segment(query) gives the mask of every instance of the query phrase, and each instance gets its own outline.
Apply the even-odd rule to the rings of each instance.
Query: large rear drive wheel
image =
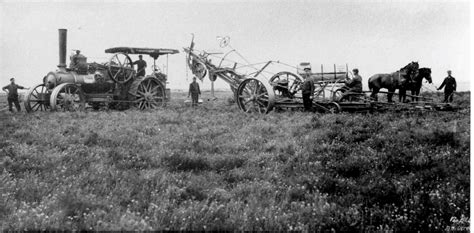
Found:
[[[165,106],[165,89],[162,83],[157,79],[153,77],[148,77],[146,78],[139,78],[134,81],[129,91],[130,100],[134,101],[136,105],[140,110],[151,109],[156,109]]]

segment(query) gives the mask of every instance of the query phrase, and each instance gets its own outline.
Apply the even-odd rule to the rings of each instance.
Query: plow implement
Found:
[[[234,94],[234,98],[240,110],[246,113],[251,113],[266,114],[274,109],[301,108],[303,107],[302,95],[300,89],[304,79],[298,74],[287,71],[272,73],[265,70],[269,65],[281,63],[278,61],[270,61],[258,64],[264,64],[262,67],[258,68],[251,64],[234,49],[220,57],[219,65],[214,64],[209,57],[216,54],[201,51],[197,51],[194,47],[194,36],[188,48],[183,48],[187,55],[186,62],[189,68],[196,77],[203,80],[207,75],[212,82],[219,78],[229,84],[230,87]],[[329,99],[322,101],[314,99],[313,105],[320,110],[327,112],[337,112],[341,110],[336,101]],[[233,52],[238,54],[247,64],[234,62],[234,65],[226,67],[222,65],[228,55]],[[251,67],[255,71],[248,73],[242,73],[237,70],[243,67]],[[227,38],[223,44],[221,40],[221,47],[226,46],[230,46]],[[342,74],[346,75],[347,71]],[[320,94],[324,92],[320,90]]]
[[[219,78],[229,84],[239,109],[246,113],[266,114],[273,110],[294,109],[299,109],[303,108],[301,89],[304,79],[299,73],[284,71],[273,73],[265,70],[270,64],[287,64],[277,61],[270,61],[263,63],[263,67],[257,68],[255,64],[251,64],[233,48],[228,53],[211,53],[195,50],[194,35],[190,46],[183,49],[187,55],[186,60],[187,65],[194,75],[202,81],[207,75],[212,83]],[[335,64],[332,72],[323,72],[323,66],[320,73],[310,73],[310,77],[314,80],[313,109],[320,112],[333,113],[344,112],[407,111],[452,111],[457,109],[455,105],[444,103],[436,103],[432,99],[421,96],[405,95],[416,99],[421,100],[408,103],[376,101],[369,97],[370,92],[354,93],[347,93],[344,88],[345,82],[349,75],[347,64],[344,70],[337,70]],[[233,65],[223,67],[223,62],[230,61],[226,58],[232,53],[236,53],[248,64],[232,61]],[[251,73],[238,72],[243,67],[250,67],[254,69]],[[228,37],[220,42],[221,47],[230,46]],[[219,60],[218,65],[214,64],[210,58],[212,56]],[[215,55],[222,54],[221,58]],[[396,96],[398,93],[389,93]],[[387,94],[389,92],[378,92]]]

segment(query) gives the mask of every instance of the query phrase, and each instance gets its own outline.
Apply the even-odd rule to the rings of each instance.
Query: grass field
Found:
[[[452,229],[468,229],[469,217],[470,95],[465,93],[455,99],[465,108],[457,112],[397,112],[366,114],[312,114],[295,111],[275,112],[261,116],[243,114],[227,100],[231,94],[218,92],[219,101],[208,101],[196,108],[190,108],[183,103],[185,93],[175,93],[172,101],[166,108],[154,111],[101,111],[97,112],[12,114],[1,113],[0,150],[0,224],[2,229],[137,230],[253,230],[353,231],[418,230],[422,232]]]

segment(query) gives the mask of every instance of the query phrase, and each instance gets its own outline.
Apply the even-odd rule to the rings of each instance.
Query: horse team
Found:
[[[411,92],[413,102],[414,101],[418,101],[418,97],[422,84],[423,79],[425,79],[430,83],[432,83],[431,72],[431,68],[419,68],[418,62],[412,62],[407,65],[398,71],[392,73],[386,74],[376,74],[370,77],[368,81],[369,88],[372,92],[370,97],[377,101],[377,93],[383,88],[388,89],[388,94],[387,96],[388,102],[393,102],[392,98],[396,89],[400,90],[399,91],[399,102],[406,102],[406,93],[409,89]]]

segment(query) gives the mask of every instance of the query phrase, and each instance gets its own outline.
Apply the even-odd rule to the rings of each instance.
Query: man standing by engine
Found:
[[[70,57],[71,62],[70,63],[70,67],[68,68],[72,69],[76,69],[79,64],[79,59],[84,56],[83,55],[79,53],[81,52],[80,50],[76,50],[76,54],[75,54]]]
[[[196,77],[193,77],[193,81],[190,85],[189,87],[188,98],[191,96],[192,100],[192,105],[193,107],[197,105],[198,103],[199,95],[201,95],[201,94],[200,90],[199,85],[196,81]]]
[[[444,87],[445,88],[444,91],[445,96],[444,101],[445,103],[452,102],[453,102],[453,95],[456,90],[457,85],[456,82],[455,78],[451,76],[451,70],[449,70],[447,71],[448,75],[444,80],[440,87],[436,90],[440,90]]]
[[[145,72],[146,66],[147,68],[147,64],[142,58],[144,57],[141,55],[139,55],[139,60],[138,60],[134,62],[133,61],[133,65],[137,65],[137,77],[141,76],[144,77],[146,73]]]
[[[8,93],[8,97],[7,98],[10,112],[13,112],[13,107],[12,109],[13,102],[18,112],[22,111],[19,103],[18,89],[25,89],[25,88],[19,85],[15,84],[15,79],[13,78],[10,79],[11,83],[10,84],[2,88],[2,90]]]
[[[312,101],[315,87],[314,86],[314,82],[311,77],[311,69],[309,68],[305,68],[304,70],[305,72],[304,77],[305,79],[301,87],[303,100],[304,110],[307,111],[311,112],[313,111],[312,104],[313,106]]]

